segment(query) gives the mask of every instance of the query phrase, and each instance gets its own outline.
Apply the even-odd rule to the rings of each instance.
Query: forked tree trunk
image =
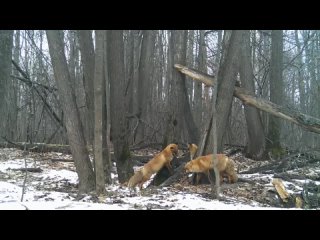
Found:
[[[89,157],[84,136],[83,129],[80,119],[80,115],[76,103],[74,88],[71,84],[71,82],[66,59],[64,52],[63,35],[63,31],[51,30],[46,31],[48,40],[49,50],[53,67],[55,78],[58,88],[61,106],[65,115],[64,119],[67,130],[68,138],[77,173],[79,178],[79,192],[89,192],[93,190],[95,186],[95,180],[91,163]]]
[[[231,109],[234,89],[236,80],[236,76],[238,69],[240,49],[241,49],[243,31],[234,30],[236,31],[226,31],[224,36],[225,40],[224,42],[225,44],[223,55],[220,62],[220,66],[218,76],[218,88],[216,105],[217,117],[217,153],[222,153],[223,149],[223,139],[228,121],[229,115]]]

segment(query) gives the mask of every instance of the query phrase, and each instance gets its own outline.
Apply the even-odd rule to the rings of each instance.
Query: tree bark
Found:
[[[87,121],[89,133],[88,135],[89,137],[88,141],[91,145],[93,141],[94,112],[94,89],[93,82],[95,66],[95,55],[93,43],[92,35],[90,30],[78,30],[78,34],[81,54],[81,60],[83,67],[83,83],[85,91],[86,104],[87,108]]]
[[[270,101],[276,104],[283,104],[283,97],[284,93],[283,88],[282,72],[283,66],[283,37],[282,30],[273,30],[271,35],[272,35],[271,53],[270,80]],[[267,149],[273,149],[278,151],[276,152],[280,152],[281,147],[280,140],[281,127],[281,123],[279,118],[275,118],[271,115],[269,118],[268,132]]]
[[[257,108],[246,106],[244,108],[247,125],[248,136],[247,151],[246,153],[248,157],[258,160],[262,158],[265,151],[265,136],[262,123],[260,114]],[[240,64],[240,79],[243,87],[248,90],[249,93],[253,95],[255,94],[254,81],[253,71],[251,61],[250,36],[250,31],[246,30],[243,35],[244,39],[243,38],[244,43],[242,48],[241,53],[242,64]]]
[[[0,132],[1,136],[6,136],[10,137],[12,135],[10,127],[10,123],[8,119],[10,114],[9,111],[15,110],[11,108],[12,102],[17,100],[11,99],[12,91],[13,91],[12,86],[12,79],[10,78],[11,68],[12,51],[13,39],[13,30],[0,30]]]
[[[110,30],[108,33],[108,67],[110,83],[111,111],[111,134],[117,165],[118,178],[120,183],[126,182],[133,173],[133,169],[131,165],[129,160],[130,154],[128,143],[128,119],[125,117],[126,111],[124,104],[125,100],[124,91],[124,61],[123,30]]]
[[[193,106],[194,118],[196,123],[198,127],[201,127],[203,107],[202,94],[202,84],[198,82],[194,82],[194,108]],[[198,44],[199,44],[199,53],[197,57],[198,67],[199,71],[205,73],[207,72],[206,69],[203,50],[204,52],[204,47],[202,47],[202,44],[204,44],[204,38],[203,33],[200,33],[200,36]],[[199,30],[202,31],[204,30]]]
[[[224,52],[221,60],[218,75],[218,88],[216,105],[217,117],[217,153],[223,153],[223,139],[228,121],[229,114],[231,109],[234,89],[236,80],[235,76],[238,70],[239,59],[239,55],[241,46],[243,31],[237,31],[226,32],[224,36],[225,44]]]
[[[169,104],[173,104],[174,116],[173,121],[177,122],[174,129],[175,132],[176,142],[183,142],[184,140],[182,135],[182,131],[185,125],[190,139],[189,143],[190,142],[197,143],[199,139],[200,134],[198,129],[195,123],[192,115],[186,88],[185,81],[185,76],[173,70],[172,77],[174,82],[176,97],[176,99],[172,99],[172,102]],[[187,31],[172,31],[171,33],[173,52],[173,62],[177,62],[182,64],[186,63],[186,36]]]
[[[106,146],[106,122],[105,115],[106,117],[105,98],[106,94],[104,73],[104,35],[107,33],[103,30],[96,30],[95,39],[96,37],[96,50],[95,61],[94,84],[94,107],[95,111],[94,138],[94,161],[95,165],[96,185],[96,191],[98,195],[106,193],[105,185],[104,166],[103,161],[107,157],[104,150]]]
[[[139,75],[137,91],[137,96],[138,110],[137,114],[139,118],[146,119],[147,117],[147,110],[148,102],[151,101],[150,87],[151,77],[151,71],[153,67],[153,61],[155,41],[155,32],[152,30],[143,30],[142,37],[143,37],[142,42],[140,58],[139,67]],[[139,124],[137,128],[136,136],[135,138],[135,142],[139,142],[144,139],[145,131],[145,124]]]
[[[106,143],[105,147],[106,153],[106,158],[104,158],[104,166],[106,178],[106,182],[108,183],[112,183],[111,174],[112,165],[111,160],[111,154],[110,150],[111,142],[111,107],[110,100],[111,102],[110,93],[110,80],[108,72],[109,72],[108,67],[108,42],[107,31],[104,35],[104,67],[105,85],[105,89],[106,97],[105,95],[106,113],[106,118],[105,116],[106,124],[106,132],[104,133],[106,136]]]
[[[79,178],[79,192],[89,192],[93,190],[95,186],[95,181],[91,163],[88,154],[79,112],[76,103],[74,88],[72,87],[64,50],[63,39],[63,32],[55,30],[46,31],[48,40],[49,50],[53,67],[55,79],[58,87],[61,105],[64,111],[65,116],[64,119],[67,130],[67,133],[71,149],[72,155],[74,159],[77,173]]]

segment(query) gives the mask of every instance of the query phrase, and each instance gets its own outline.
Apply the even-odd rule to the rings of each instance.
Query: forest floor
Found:
[[[142,191],[130,192],[128,188],[118,183],[115,165],[113,169],[112,178],[113,183],[107,186],[107,196],[100,198],[96,197],[94,193],[86,195],[78,195],[77,183],[78,179],[73,162],[67,162],[57,161],[57,159],[72,159],[71,155],[54,152],[42,153],[25,152],[14,148],[0,148],[0,209],[106,209],[179,209],[183,210],[193,209],[299,209],[292,206],[285,208],[276,192],[275,188],[271,182],[274,177],[282,177],[282,181],[289,194],[300,195],[306,202],[303,208],[318,208],[317,199],[312,202],[310,196],[320,194],[320,161],[315,161],[307,165],[280,173],[265,170],[265,171],[249,174],[241,173],[268,165],[271,161],[254,161],[244,157],[240,152],[232,156],[236,164],[239,176],[239,182],[232,184],[223,183],[221,187],[221,194],[222,198],[218,201],[211,198],[211,188],[210,184],[190,185],[190,177],[186,174],[177,182],[168,187],[157,187],[151,186]],[[147,149],[134,152],[136,155],[151,156],[159,151]],[[34,168],[36,172],[26,172],[18,169],[25,168]],[[24,187],[24,195],[22,193]]]

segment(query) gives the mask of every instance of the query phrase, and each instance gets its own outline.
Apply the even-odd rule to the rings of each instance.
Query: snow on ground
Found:
[[[215,209],[224,210],[247,209],[282,209],[268,207],[253,201],[244,203],[240,198],[230,197],[222,195],[224,201],[212,200],[194,192],[187,192],[186,189],[178,189],[173,187],[161,188],[149,188],[142,192],[130,192],[127,187],[120,186],[119,184],[114,184],[107,186],[107,196],[103,199],[98,199],[94,194],[81,196],[77,196],[77,175],[74,169],[73,163],[57,162],[53,162],[49,159],[59,156],[61,159],[61,154],[57,153],[51,153],[44,157],[39,156],[39,154],[33,153],[24,158],[22,156],[22,151],[15,149],[0,149],[0,209],[6,209],[23,210],[27,209],[34,210],[46,209],[51,210],[86,210],[95,209],[100,210],[155,209],[170,209],[175,210],[179,209],[184,210],[192,209],[196,210]],[[33,172],[28,172],[26,176],[25,172],[14,170],[25,167],[25,160],[28,167],[40,167],[43,171],[39,173]],[[24,179],[26,178],[25,193],[21,202]],[[270,184],[270,176],[264,176],[266,184]],[[112,177],[117,178],[116,173]]]

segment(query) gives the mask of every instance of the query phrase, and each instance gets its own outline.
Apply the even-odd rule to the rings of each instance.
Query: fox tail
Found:
[[[130,179],[128,183],[128,188],[133,188],[143,180],[143,174],[141,169],[137,171]]]
[[[234,183],[238,181],[238,177],[236,172],[235,169],[235,164],[233,160],[229,159],[229,161],[226,168],[226,171],[229,176],[229,182]]]

